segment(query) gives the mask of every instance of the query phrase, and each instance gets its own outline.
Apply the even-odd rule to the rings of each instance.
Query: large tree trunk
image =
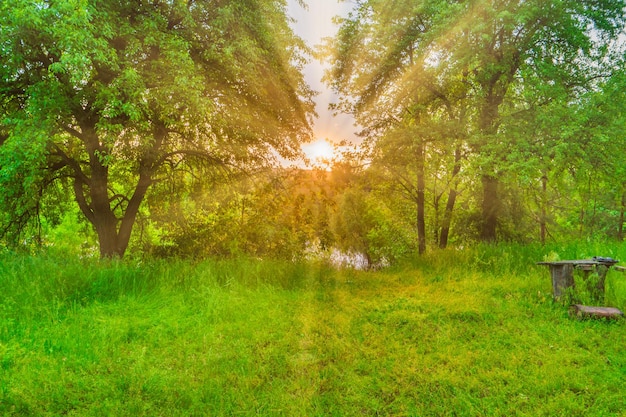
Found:
[[[156,151],[161,144],[165,135],[164,129],[155,132],[156,141],[151,153],[146,153],[140,163],[140,169],[139,178],[133,194],[130,199],[124,196],[109,197],[109,191],[111,187],[109,176],[108,167],[103,156],[106,152],[102,147],[93,127],[83,126],[81,138],[85,144],[89,157],[90,176],[84,175],[78,164],[74,164],[75,177],[74,182],[74,191],[77,203],[85,216],[93,225],[98,237],[100,254],[102,258],[123,257],[127,249],[139,209],[148,189],[151,184],[156,160]],[[111,204],[120,204],[120,200],[126,204],[124,209],[117,208]],[[115,212],[123,211],[123,216],[119,219]]]
[[[108,173],[106,167],[101,167],[100,172],[94,172],[94,168],[92,163],[92,172],[90,192],[91,202],[91,207],[93,214],[93,220],[92,222],[98,236],[101,257],[123,256],[118,247],[118,237],[117,228],[118,220],[111,209],[108,193]]]
[[[101,257],[123,256],[118,247],[117,219],[111,207],[111,202],[109,196],[109,176],[108,167],[104,160],[105,152],[95,131],[95,126],[82,125],[83,138],[89,157],[89,166],[91,174],[83,186],[75,187],[75,192],[82,193],[76,197],[82,211],[94,227],[98,237]]]
[[[125,254],[119,250],[118,243],[117,228],[116,221],[112,222],[102,218],[102,216],[96,216],[96,219],[93,225],[98,236],[100,254],[101,258],[121,257]]]
[[[102,214],[94,210],[94,221],[92,222],[98,236],[101,258],[123,257],[127,249],[139,209],[149,187],[151,183],[149,176],[141,175],[134,193],[129,201],[123,216],[121,220],[117,219],[110,207],[102,207]]]
[[[96,231],[98,237],[100,252],[100,256],[104,258],[119,257],[123,257],[127,249],[139,209],[149,187],[151,183],[150,175],[142,173],[136,186],[134,194],[129,201],[123,216],[121,220],[116,217],[108,202],[108,195],[107,198],[107,204],[92,204],[86,215],[93,225]],[[92,177],[91,197],[93,202],[95,196],[94,189],[102,187],[102,183],[97,185]],[[77,200],[83,198],[77,196]],[[100,195],[95,198],[101,198]],[[98,181],[102,181],[101,177]]]
[[[494,73],[485,82],[482,87],[486,93],[485,100],[480,110],[479,123],[480,130],[483,135],[486,142],[482,144],[479,152],[485,152],[488,148],[488,141],[497,140],[498,127],[500,122],[499,107],[503,101],[507,88],[517,67],[514,66],[509,69],[510,73],[498,72]],[[497,226],[499,214],[500,203],[498,191],[499,181],[497,174],[498,167],[493,165],[485,167],[481,179],[483,187],[482,218],[480,236],[482,241],[489,242],[495,242],[497,239]],[[494,155],[496,161],[503,155]]]

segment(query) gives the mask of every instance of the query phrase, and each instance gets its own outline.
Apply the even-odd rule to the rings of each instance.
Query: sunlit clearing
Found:
[[[328,167],[335,157],[335,151],[332,145],[326,140],[320,139],[315,142],[303,145],[302,149],[310,165],[316,167]]]

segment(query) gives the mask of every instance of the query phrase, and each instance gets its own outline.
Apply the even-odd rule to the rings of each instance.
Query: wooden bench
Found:
[[[617,319],[621,318],[625,315],[621,310],[611,307],[604,307],[588,306],[577,304],[571,306],[570,311],[570,315],[579,319],[594,318]]]
[[[583,275],[583,280],[592,298],[593,302],[603,303],[604,299],[606,274],[611,267],[620,272],[626,272],[626,267],[614,265],[619,261],[610,258],[597,257],[590,259],[557,261],[547,262],[537,262],[538,265],[549,265],[552,282],[553,296],[555,300],[559,300],[566,295],[568,290],[576,288],[573,274],[574,270],[580,270]],[[575,304],[570,307],[569,312],[571,317],[581,319],[618,319],[623,317],[624,313],[617,308],[612,307],[592,306],[588,306],[580,304]],[[599,277],[596,282],[587,281],[592,271]]]
[[[580,270],[583,274],[584,280],[588,285],[588,289],[595,302],[604,303],[605,282],[606,274],[609,269],[615,265],[618,261],[610,258],[596,257],[592,259],[572,260],[545,262],[538,262],[537,265],[545,265],[549,267],[552,280],[553,296],[555,300],[559,300],[566,293],[568,289],[576,287],[573,274],[574,270]],[[599,279],[593,285],[587,282],[590,273],[595,271]]]

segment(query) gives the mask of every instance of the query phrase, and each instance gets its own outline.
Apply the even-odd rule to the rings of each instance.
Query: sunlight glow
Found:
[[[323,139],[318,139],[317,141],[312,143],[303,145],[302,148],[303,151],[310,164],[314,166],[320,166],[329,165],[335,157],[335,151],[333,147],[327,140]]]

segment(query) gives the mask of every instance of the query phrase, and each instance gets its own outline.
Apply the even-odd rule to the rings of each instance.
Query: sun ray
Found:
[[[306,157],[308,164],[315,167],[326,167],[331,164],[332,160],[336,158],[335,150],[332,144],[326,139],[318,139],[317,141],[303,145],[302,149]]]

